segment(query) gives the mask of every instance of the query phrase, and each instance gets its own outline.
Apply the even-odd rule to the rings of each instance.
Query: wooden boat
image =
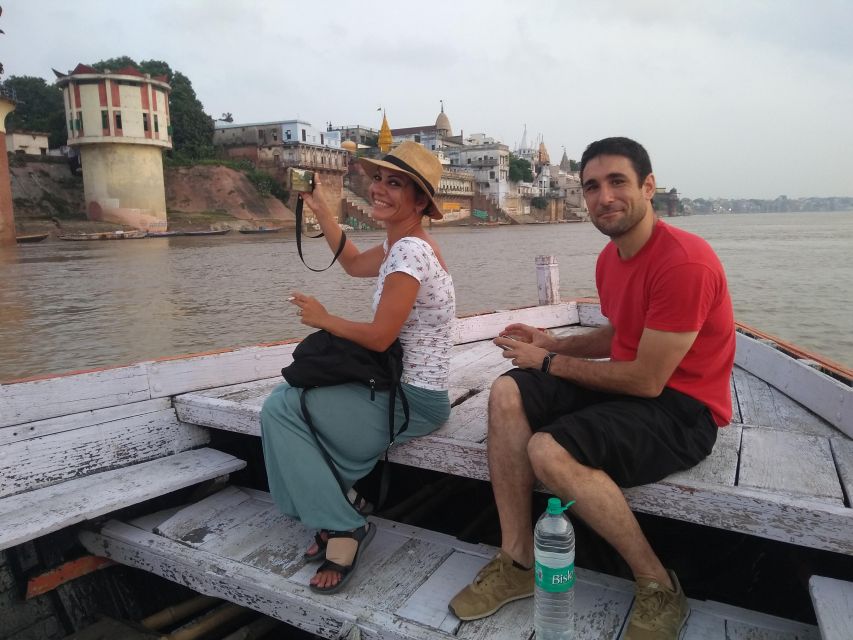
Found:
[[[246,234],[258,234],[273,233],[277,233],[283,230],[283,227],[265,227],[261,226],[256,228],[243,228],[239,229],[239,233]]]
[[[0,550],[70,529],[91,554],[148,571],[207,594],[245,606],[326,638],[371,638],[432,640],[462,638],[529,639],[532,629],[532,600],[516,601],[485,620],[463,624],[447,610],[447,601],[492,557],[493,548],[374,516],[378,532],[349,588],[338,595],[313,596],[306,585],[315,568],[301,557],[313,533],[279,513],[266,492],[225,484],[222,479],[247,464],[233,455],[210,447],[212,430],[257,438],[260,406],[290,360],[296,340],[0,385]],[[853,554],[853,371],[774,340],[758,331],[739,326],[733,384],[733,424],[722,430],[711,455],[694,469],[624,492],[635,511],[786,543],[793,554],[821,549],[847,561]],[[435,433],[391,449],[390,461],[454,475],[488,480],[485,415],[490,382],[510,366],[490,340],[509,322],[523,322],[565,334],[586,332],[604,322],[596,302],[579,300],[460,318],[455,322],[451,370],[452,417]],[[853,583],[812,575],[809,585],[819,627],[711,601],[691,600],[692,613],[682,636],[685,640],[743,638],[847,638],[853,623]],[[576,600],[579,638],[618,638],[633,602],[631,582],[579,568]],[[163,497],[198,483],[210,483],[196,502],[174,498],[163,511]],[[137,516],[115,514],[133,505]],[[143,507],[157,497],[157,507]]]
[[[138,239],[146,237],[146,231],[127,231],[119,230],[117,231],[110,231],[90,233],[65,234],[58,237],[62,240],[73,241],[108,240],[115,240]]]
[[[42,234],[36,234],[24,235],[16,236],[16,241],[18,244],[33,243],[37,243],[42,241],[47,238],[49,234],[44,233]]]
[[[205,236],[220,235],[224,235],[230,232],[231,228],[227,228],[223,229],[216,229],[193,231],[185,231],[181,233],[181,235],[190,236]]]
[[[151,238],[172,237],[177,236],[184,235],[184,232],[180,231],[155,231],[157,232],[148,231],[145,236]]]

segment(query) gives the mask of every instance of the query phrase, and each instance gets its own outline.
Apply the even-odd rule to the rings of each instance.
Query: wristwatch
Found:
[[[549,373],[550,368],[553,358],[558,354],[554,352],[550,352],[545,355],[541,367],[541,371],[545,373]]]

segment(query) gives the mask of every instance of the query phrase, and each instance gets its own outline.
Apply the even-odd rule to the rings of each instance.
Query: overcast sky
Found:
[[[853,3],[848,0],[695,0],[543,0],[532,2],[492,0],[372,1],[209,1],[0,0],[4,10],[0,23],[0,57],[8,75],[34,75],[53,81],[52,67],[65,72],[76,65],[128,54],[134,60],[160,59],[189,77],[207,113],[215,117],[230,111],[238,123],[302,117],[316,126],[356,124],[379,128],[383,106],[392,128],[433,124],[443,99],[455,134],[483,132],[515,147],[526,123],[530,139],[541,134],[555,163],[564,149],[577,160],[590,140],[623,134],[642,142],[650,152],[659,186],[676,187],[685,197],[853,196]]]

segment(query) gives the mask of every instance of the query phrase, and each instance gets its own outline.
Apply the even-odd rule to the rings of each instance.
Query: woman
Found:
[[[384,243],[362,252],[348,239],[338,259],[348,275],[359,277],[378,277],[373,302],[374,316],[370,322],[356,322],[332,315],[315,298],[295,291],[291,299],[303,324],[324,330],[375,351],[384,351],[399,337],[404,351],[402,381],[410,412],[408,429],[394,441],[398,443],[435,431],[449,417],[448,379],[452,321],[455,316],[455,296],[451,277],[435,241],[422,227],[422,216],[440,219],[442,215],[433,198],[443,169],[437,158],[418,143],[404,142],[380,161],[358,160],[372,180],[369,190],[374,219],[384,222],[387,236]],[[304,556],[309,559],[325,559],[309,583],[313,591],[333,594],[349,582],[361,554],[375,533],[375,527],[349,504],[302,416],[299,390],[284,383],[275,389],[265,403],[261,413],[263,448],[272,497],[283,512],[320,531]],[[388,445],[388,392],[376,392],[373,399],[367,386],[357,383],[312,389],[306,396],[307,408],[319,436],[347,488],[369,472]],[[307,205],[313,210],[332,252],[338,249],[342,231],[316,185],[313,194],[302,195]],[[395,429],[400,429],[404,419],[400,401],[397,405]]]

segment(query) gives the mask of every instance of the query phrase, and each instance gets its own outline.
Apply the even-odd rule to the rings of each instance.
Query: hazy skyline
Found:
[[[722,0],[713,3],[654,0],[544,1],[533,4],[501,1],[372,3],[360,2],[190,1],[119,3],[96,0],[2,0],[0,47],[6,76],[39,76],[53,82],[52,67],[65,72],[77,64],[126,55],[136,60],[161,59],[189,77],[206,112],[215,118],[230,111],[237,123],[303,118],[316,126],[358,124],[378,129],[383,106],[393,129],[434,123],[442,99],[455,134],[483,132],[515,148],[526,123],[530,140],[542,133],[553,162],[558,163],[564,149],[576,160],[590,141],[615,134],[635,138],[649,149],[659,186],[676,187],[684,197],[774,198],[778,196],[853,196],[853,40],[849,36],[853,4],[844,0],[738,2]]]

